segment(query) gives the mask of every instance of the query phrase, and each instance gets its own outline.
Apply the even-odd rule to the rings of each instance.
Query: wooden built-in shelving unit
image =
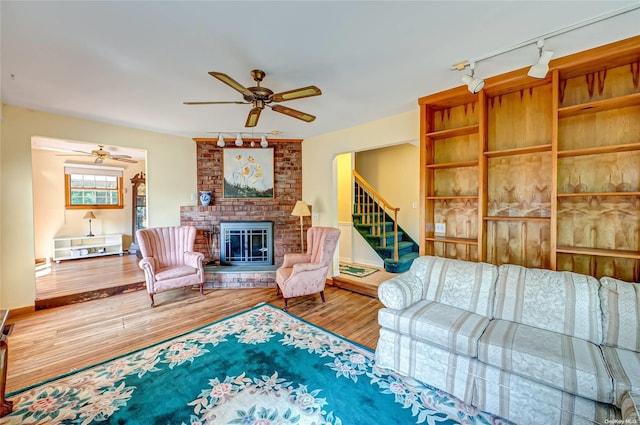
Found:
[[[488,79],[479,94],[470,94],[464,86],[420,98],[421,118],[421,254],[425,254],[498,264],[508,263],[540,268],[575,271],[599,277],[605,275],[636,281],[640,279],[640,41],[639,36],[552,61],[546,79],[535,79],[527,76],[527,67]]]

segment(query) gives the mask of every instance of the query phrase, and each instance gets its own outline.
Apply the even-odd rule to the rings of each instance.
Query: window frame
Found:
[[[65,209],[70,210],[95,209],[124,209],[124,192],[123,179],[124,169],[119,167],[100,166],[87,164],[64,163],[65,194]],[[71,174],[76,174],[96,176],[116,177],[117,189],[105,189],[107,190],[117,192],[117,204],[72,204],[71,199],[71,193],[73,189],[71,185]]]

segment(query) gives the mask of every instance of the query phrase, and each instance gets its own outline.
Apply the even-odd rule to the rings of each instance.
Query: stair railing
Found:
[[[394,261],[398,261],[399,256],[398,251],[398,224],[397,226],[399,208],[391,205],[368,183],[364,179],[356,170],[353,170],[354,182],[354,195],[355,209],[357,214],[361,214],[363,224],[370,225],[373,236],[382,237],[382,248],[387,247],[387,234],[385,222],[385,216],[388,215],[393,218],[393,230],[394,250],[393,257]]]

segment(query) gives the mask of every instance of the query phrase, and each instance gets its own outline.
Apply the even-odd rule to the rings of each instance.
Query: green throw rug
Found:
[[[350,264],[340,263],[339,266],[339,273],[349,275],[361,278],[365,277],[377,272],[378,269],[371,267],[351,265]]]
[[[370,350],[306,322],[268,304],[261,304],[249,310],[172,339],[101,364],[8,395],[14,402],[14,412],[1,420],[2,424],[188,424],[288,425],[293,424],[340,425],[429,423],[433,424],[468,423],[496,424],[504,421],[469,407],[445,393],[376,367]]]

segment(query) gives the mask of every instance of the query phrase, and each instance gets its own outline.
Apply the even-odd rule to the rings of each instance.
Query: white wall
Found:
[[[181,205],[196,205],[196,201],[191,201],[191,195],[196,193],[196,146],[194,141],[188,138],[156,133],[16,107],[4,104],[0,144],[0,308],[11,309],[33,307],[35,298],[35,281],[34,212],[31,151],[31,137],[38,136],[80,141],[90,143],[137,148],[147,151],[147,190],[149,213],[148,226],[165,226],[178,225],[180,220],[179,209]]]

